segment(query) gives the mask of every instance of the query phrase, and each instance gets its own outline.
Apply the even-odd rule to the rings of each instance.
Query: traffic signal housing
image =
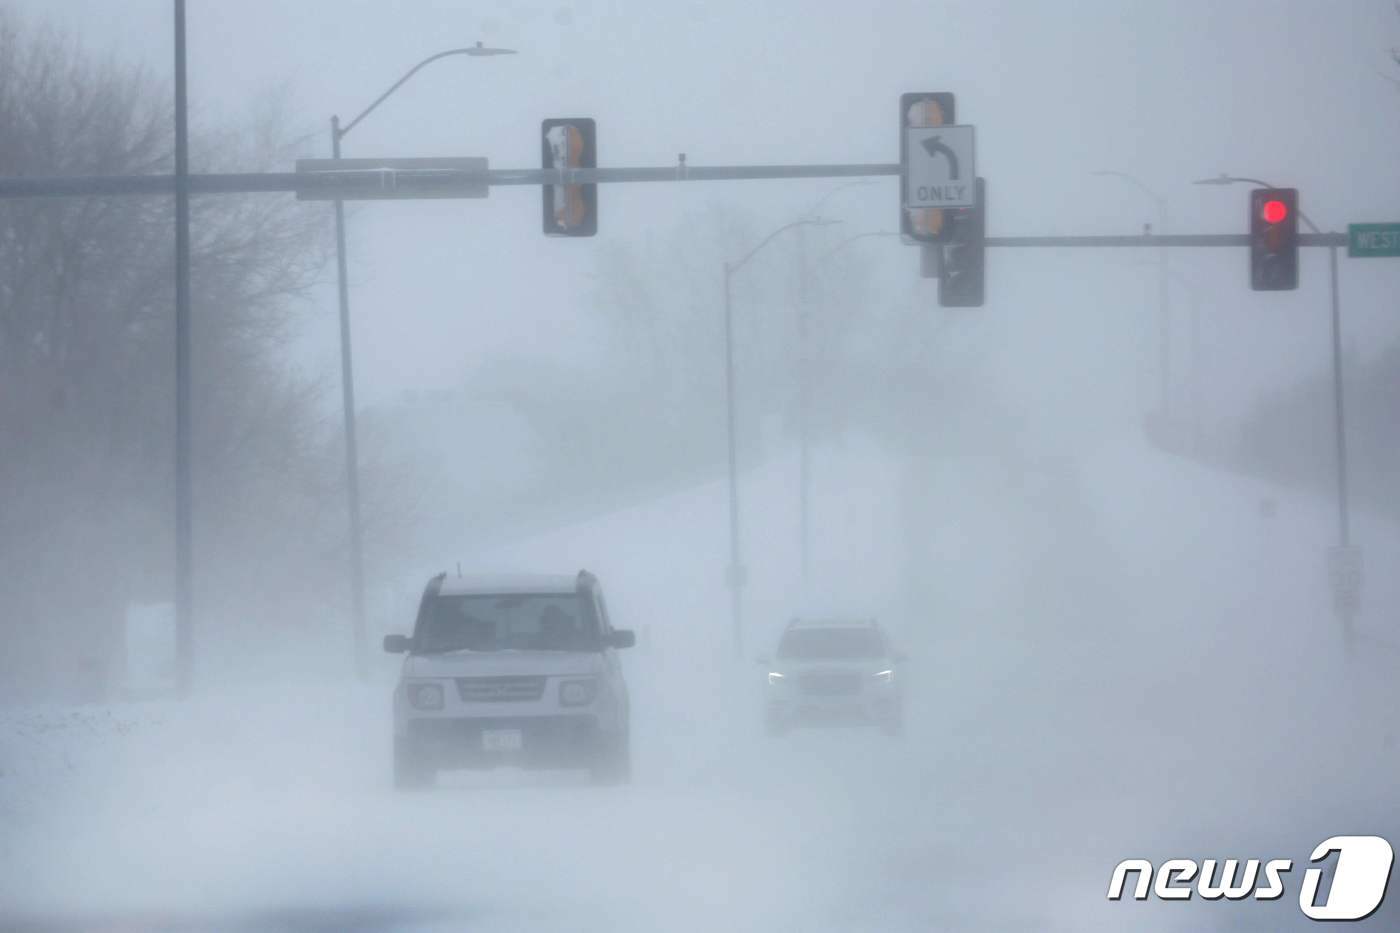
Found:
[[[945,239],[939,286],[939,304],[943,307],[982,307],[985,297],[986,183],[982,177],[976,180],[976,207],[945,211]]]
[[[542,184],[543,197],[542,214],[543,232],[548,236],[587,237],[597,234],[598,223],[597,184]],[[558,118],[543,120],[541,126],[542,166],[544,170],[590,169],[597,167],[595,120],[589,118]]]
[[[951,125],[955,123],[955,96],[949,92],[917,92],[902,94],[900,98],[900,129],[899,150],[901,154],[900,191],[900,231],[905,238],[920,242],[937,242],[945,237],[945,210],[940,208],[909,208],[905,206],[907,202],[908,155],[906,150],[904,135],[906,128]]]
[[[1298,191],[1292,188],[1263,188],[1250,191],[1250,268],[1252,289],[1267,291],[1296,289],[1298,285]]]

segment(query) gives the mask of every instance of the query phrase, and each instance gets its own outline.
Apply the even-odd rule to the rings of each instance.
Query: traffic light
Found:
[[[905,148],[904,131],[909,127],[941,126],[955,124],[955,97],[950,92],[919,92],[902,94],[900,100],[900,131],[899,150],[901,154],[900,217],[900,230],[904,237],[922,242],[933,242],[942,239],[944,232],[945,211],[939,208],[905,208],[908,199],[906,188],[908,173],[908,155]]]
[[[543,184],[543,232],[551,236],[584,237],[595,235],[598,227],[597,206],[597,184]],[[541,126],[542,168],[546,170],[587,169],[597,168],[595,120],[589,118],[544,119]]]
[[[985,292],[986,186],[983,177],[976,180],[976,207],[946,211],[944,250],[939,288],[939,305],[945,307],[980,307],[984,304]]]
[[[1250,190],[1250,256],[1251,286],[1253,290],[1294,290],[1298,284],[1298,191],[1292,188],[1264,189]]]

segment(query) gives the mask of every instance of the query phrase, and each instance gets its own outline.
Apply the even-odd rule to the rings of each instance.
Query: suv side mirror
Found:
[[[612,648],[621,649],[630,648],[635,646],[636,640],[635,632],[631,630],[619,629],[610,632],[607,638],[607,645]]]
[[[389,653],[405,653],[409,651],[411,646],[411,640],[408,636],[401,634],[391,634],[385,636],[383,640],[383,650]]]

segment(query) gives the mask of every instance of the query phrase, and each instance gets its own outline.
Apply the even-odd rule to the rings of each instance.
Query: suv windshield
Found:
[[[777,654],[779,658],[798,660],[873,659],[882,657],[885,653],[883,640],[879,632],[870,628],[831,628],[792,629],[786,632],[780,641]]]
[[[575,593],[554,594],[438,595],[427,603],[415,634],[415,652],[422,654],[462,650],[485,651],[516,650],[590,651],[599,649],[598,627],[588,602]]]

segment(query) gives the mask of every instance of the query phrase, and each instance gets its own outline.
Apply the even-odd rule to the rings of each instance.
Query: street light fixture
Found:
[[[823,263],[852,244],[863,239],[881,237],[899,237],[903,235],[899,232],[873,231],[853,235],[843,240],[830,250],[819,257],[818,262]]]
[[[1160,408],[1163,418],[1167,414],[1170,397],[1170,302],[1168,281],[1169,273],[1168,249],[1164,246],[1159,248],[1159,356]],[[1129,183],[1147,195],[1156,204],[1158,217],[1157,232],[1162,235],[1167,234],[1168,222],[1167,200],[1135,176],[1125,172],[1110,170],[1099,170],[1091,173],[1097,177],[1116,177]]]
[[[1192,184],[1210,186],[1221,186],[1239,183],[1253,184],[1265,188],[1273,188],[1278,187],[1258,179],[1234,176],[1223,173],[1215,178],[1199,179]],[[1321,233],[1320,228],[1299,208],[1299,216],[1313,233]]]
[[[739,514],[737,475],[734,375],[734,352],[731,283],[733,275],[776,238],[788,230],[808,226],[827,226],[840,222],[816,217],[809,217],[790,222],[774,230],[737,261],[723,263],[726,411],[727,423],[730,562],[726,580],[731,593],[731,618],[734,649],[736,657],[742,656],[742,626],[741,591],[745,581],[740,555]]]
[[[1338,276],[1337,246],[1329,245],[1329,264],[1331,312],[1332,372],[1334,407],[1334,421],[1339,551],[1344,554],[1350,552],[1348,489],[1348,464],[1345,426]],[[1222,173],[1216,177],[1196,180],[1194,184],[1201,185],[1222,186],[1234,184],[1250,184],[1269,189],[1278,187],[1264,180]],[[1339,599],[1337,606],[1343,625],[1344,636],[1350,646],[1352,636],[1352,615],[1355,607]],[[1299,208],[1298,215],[1314,234],[1321,233],[1320,228]]]
[[[349,312],[345,225],[343,202],[337,198],[334,202],[335,215],[345,453],[345,463],[350,544],[352,619],[357,673],[362,680],[368,676],[367,638],[364,599],[363,543],[359,489],[351,330]],[[451,56],[469,56],[476,57],[515,54],[513,50],[485,47],[479,40],[474,46],[447,50],[428,57],[414,66],[347,124],[342,127],[338,116],[331,116],[332,157],[341,159],[341,140],[382,103],[416,74],[432,62]]]

